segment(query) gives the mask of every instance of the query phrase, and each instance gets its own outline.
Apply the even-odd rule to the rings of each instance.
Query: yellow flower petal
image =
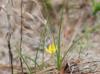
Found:
[[[56,51],[56,45],[53,43],[49,45],[47,49],[46,47],[46,51],[51,54],[54,54]]]

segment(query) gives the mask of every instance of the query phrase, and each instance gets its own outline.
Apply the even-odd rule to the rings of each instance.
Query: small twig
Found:
[[[9,31],[7,35],[8,37],[7,41],[8,45],[9,53],[9,58],[11,66],[11,73],[13,74],[13,55],[11,50],[11,46],[10,42],[11,38],[11,28],[10,17],[8,13],[6,12],[7,13],[7,17],[9,26]]]
[[[11,40],[11,33],[9,33],[8,36],[8,43],[9,55],[10,62],[11,66],[11,70],[12,74],[13,74],[13,55],[11,49],[10,38]]]
[[[11,38],[11,27],[10,18],[10,14],[8,14],[8,13],[4,7],[1,7],[2,10],[6,13],[8,22],[9,27],[8,28],[9,32],[7,34],[7,39],[8,47],[9,51],[8,49],[9,53],[9,59],[11,66],[11,74],[13,74],[13,55],[11,50],[11,46],[10,42]]]

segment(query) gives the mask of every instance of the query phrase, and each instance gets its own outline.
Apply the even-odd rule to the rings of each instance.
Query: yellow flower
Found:
[[[56,50],[56,46],[54,42],[48,46],[49,47],[45,49],[48,53],[53,54],[55,53],[57,49]]]

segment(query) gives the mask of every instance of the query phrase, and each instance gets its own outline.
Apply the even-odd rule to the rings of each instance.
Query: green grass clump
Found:
[[[100,2],[96,2],[95,0],[92,0],[92,5],[93,3],[92,7],[93,15],[97,15],[95,14],[98,13],[100,10]]]

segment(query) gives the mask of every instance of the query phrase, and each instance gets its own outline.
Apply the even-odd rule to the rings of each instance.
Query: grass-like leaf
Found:
[[[92,4],[93,15],[97,15],[95,14],[100,11],[100,2],[96,2],[95,0],[92,0],[93,6]]]

